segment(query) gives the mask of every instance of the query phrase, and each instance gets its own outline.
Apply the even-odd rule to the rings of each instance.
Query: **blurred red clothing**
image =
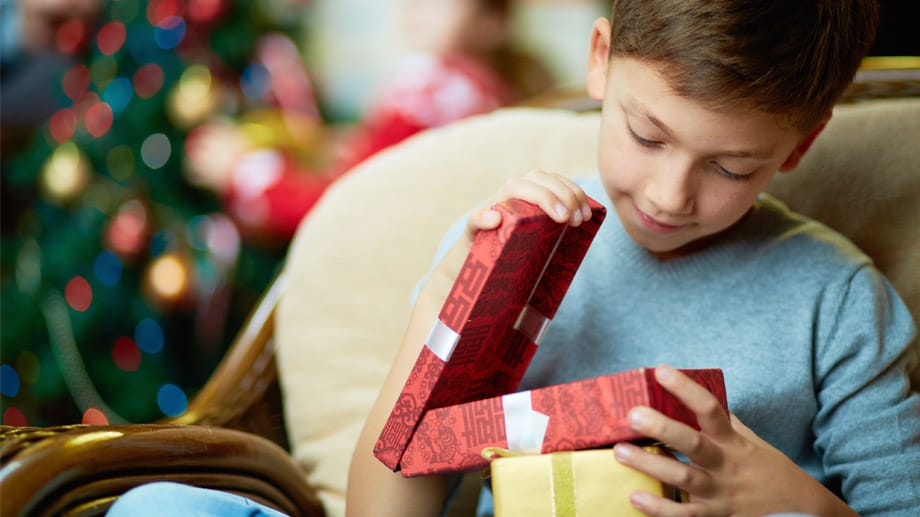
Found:
[[[226,196],[230,213],[247,229],[271,238],[290,239],[303,217],[313,206],[332,181],[369,157],[425,129],[441,126],[472,115],[489,112],[512,101],[512,93],[495,71],[480,62],[464,56],[455,55],[446,57],[416,56],[405,59],[397,66],[392,80],[375,96],[364,120],[347,139],[331,170],[322,172],[307,170],[276,151],[257,151],[248,155],[235,166]]]

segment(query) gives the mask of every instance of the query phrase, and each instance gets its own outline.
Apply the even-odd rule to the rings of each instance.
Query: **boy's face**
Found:
[[[751,110],[716,111],[673,92],[666,81],[651,64],[633,58],[621,57],[607,58],[608,48],[605,43],[604,20],[600,20],[592,37],[592,55],[589,63],[588,88],[591,96],[603,103],[599,148],[599,170],[602,181],[624,227],[633,240],[651,252],[663,256],[674,256],[688,252],[734,224],[747,213],[766,184],[778,170],[791,170],[823,126],[805,136],[782,117]]]

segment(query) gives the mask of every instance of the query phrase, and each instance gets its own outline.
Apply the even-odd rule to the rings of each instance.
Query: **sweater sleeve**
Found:
[[[920,498],[920,395],[911,392],[908,373],[918,360],[915,346],[916,330],[908,310],[890,285],[874,267],[866,265],[857,269],[849,279],[836,289],[828,289],[819,307],[816,329],[815,378],[819,409],[813,423],[816,451],[823,460],[823,468],[843,497],[860,515],[915,515]]]

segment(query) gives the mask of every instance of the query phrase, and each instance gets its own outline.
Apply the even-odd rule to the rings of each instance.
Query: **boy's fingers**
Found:
[[[644,491],[636,491],[630,495],[630,503],[644,514],[651,517],[677,517],[707,515],[713,514],[713,512],[708,512],[706,508],[701,504],[693,502],[682,503],[658,496]]]
[[[705,468],[719,465],[722,461],[722,455],[719,448],[704,434],[687,425],[672,419],[653,409],[641,405],[631,410],[628,415],[628,420],[631,428],[670,447],[670,448],[683,454],[693,463]],[[671,483],[675,480],[667,480]],[[679,484],[683,488],[687,488]]]
[[[730,436],[733,432],[731,424],[727,415],[715,396],[681,372],[667,365],[662,365],[655,369],[656,380],[667,390],[687,406],[696,415],[702,431],[715,438]]]
[[[651,453],[636,445],[626,442],[615,444],[614,455],[618,461],[666,484],[682,489],[688,493],[705,496],[712,492],[712,482],[710,476],[704,471],[692,465],[684,464],[672,457]]]
[[[554,193],[558,197],[560,201],[572,215],[573,219],[579,219],[579,223],[586,220],[590,219],[591,213],[587,195],[582,188],[566,177],[556,174],[550,174],[538,170],[534,170],[525,177],[534,182],[543,186]]]
[[[558,175],[546,173],[541,171],[532,171],[523,177],[509,180],[493,198],[492,202],[500,202],[508,199],[515,198],[537,205],[557,222],[578,225],[590,217],[590,212],[587,207],[587,197],[579,187],[570,181]]]
[[[493,210],[489,207],[482,207],[473,210],[467,218],[465,236],[465,247],[467,251],[472,244],[478,231],[483,230],[490,230],[499,226],[501,222],[501,214],[497,211]]]
[[[474,210],[470,215],[467,222],[467,227],[474,231],[481,230],[488,230],[493,229],[499,226],[501,222],[501,214],[497,211],[491,209],[491,208],[484,207]]]

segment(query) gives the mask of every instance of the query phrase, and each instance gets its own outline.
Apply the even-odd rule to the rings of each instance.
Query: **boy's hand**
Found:
[[[480,207],[472,211],[467,220],[466,230],[449,251],[437,268],[434,275],[426,285],[426,289],[431,289],[436,293],[435,298],[443,299],[456,278],[471,247],[476,234],[481,230],[493,230],[501,224],[501,214],[490,207],[510,199],[519,199],[539,206],[555,221],[577,226],[590,219],[592,215],[585,192],[571,180],[563,176],[538,170],[533,170],[522,177],[509,180]]]
[[[675,369],[663,365],[654,371],[658,382],[690,408],[697,416],[701,431],[671,419],[648,407],[634,408],[629,415],[630,425],[636,430],[667,445],[686,456],[690,461],[689,465],[673,459],[648,453],[631,444],[623,443],[615,445],[614,454],[620,462],[689,493],[689,502],[681,504],[644,492],[631,494],[631,502],[637,509],[651,516],[694,516],[763,515],[772,513],[793,512],[820,515],[856,515],[847,505],[796,465],[782,453],[757,436],[733,415],[727,415],[712,394]]]
[[[502,220],[498,212],[491,210],[491,206],[515,198],[540,206],[551,218],[560,223],[568,223],[574,227],[591,218],[591,211],[588,202],[588,197],[580,187],[569,179],[563,176],[538,170],[533,170],[522,177],[508,180],[502,188],[488,200],[488,206],[475,210],[468,219],[467,230],[467,240],[471,243],[477,232],[496,228]]]

